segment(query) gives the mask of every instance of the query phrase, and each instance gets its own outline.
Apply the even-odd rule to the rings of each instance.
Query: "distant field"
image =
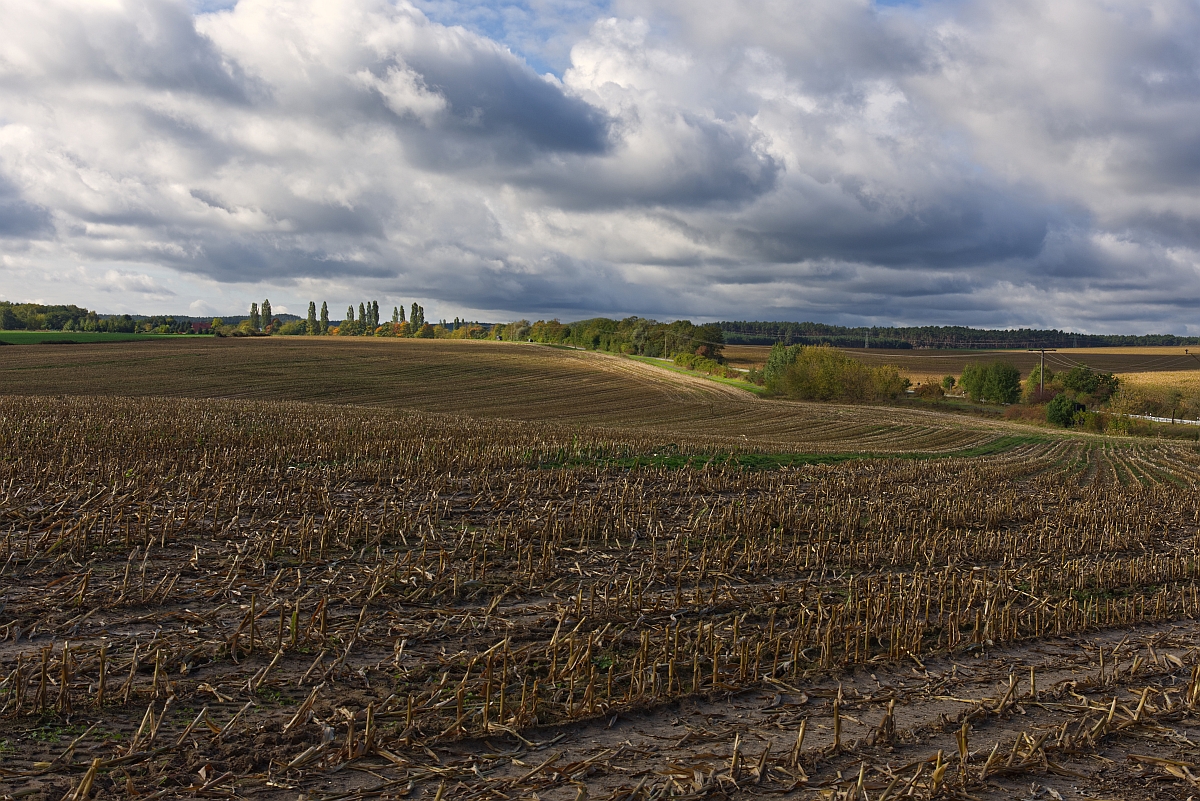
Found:
[[[1150,389],[1175,388],[1185,391],[1193,391],[1200,390],[1200,370],[1186,371],[1159,372],[1145,373],[1128,373],[1118,375],[1124,385],[1133,387]]]
[[[940,380],[947,374],[958,376],[967,364],[1006,361],[1015,364],[1026,377],[1040,361],[1040,354],[1021,350],[992,351],[972,350],[843,349],[855,358],[874,364],[890,364],[896,366],[915,383]],[[1185,354],[1182,347],[1148,347],[1144,348],[1094,348],[1064,349],[1046,353],[1047,367],[1055,371],[1064,371],[1077,364],[1084,364],[1098,371],[1126,374],[1147,373],[1200,374],[1200,359]],[[764,365],[771,348],[764,346],[726,346],[725,353],[731,364],[743,368]]]
[[[182,335],[156,334],[77,332],[49,331],[18,331],[0,330],[0,343],[14,345],[49,344],[88,344],[112,342],[156,340],[175,338]]]
[[[607,354],[496,342],[317,338],[216,339],[205,337],[177,337],[155,342],[115,342],[105,347],[32,346],[0,349],[0,383],[8,394],[138,396],[301,401],[416,410],[660,432],[668,443],[720,438],[727,447],[770,452],[958,452],[1027,430],[1004,423],[954,418],[925,411],[764,401],[741,389]]]

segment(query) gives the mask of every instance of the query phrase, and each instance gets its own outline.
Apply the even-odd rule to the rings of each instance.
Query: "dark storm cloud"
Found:
[[[768,261],[787,263],[810,260],[833,259],[897,267],[920,265],[932,267],[969,269],[1011,259],[1031,259],[1041,252],[1050,226],[1063,223],[1063,214],[1036,202],[1016,203],[1015,193],[1003,193],[991,187],[980,187],[973,191],[957,193],[900,213],[866,207],[864,215],[830,215],[820,219],[788,217],[784,208],[755,228],[740,228],[735,232],[745,249]]]
[[[306,249],[301,242],[285,239],[275,241],[275,247],[264,237],[242,237],[214,238],[210,240],[189,242],[185,254],[159,254],[156,259],[179,270],[200,275],[221,282],[252,282],[283,278],[289,282],[307,278],[327,276],[331,273],[358,278],[383,278],[392,272],[382,265],[378,253],[365,253],[361,259],[346,258],[344,254],[318,248]]]
[[[531,147],[552,152],[601,154],[608,146],[608,119],[600,110],[564,93],[561,88],[536,75],[531,69],[508,54],[488,48],[449,52],[433,47],[422,47],[406,56],[407,65],[422,76],[427,87],[444,97],[448,104],[449,127],[458,133],[478,137],[509,135],[528,143]]]

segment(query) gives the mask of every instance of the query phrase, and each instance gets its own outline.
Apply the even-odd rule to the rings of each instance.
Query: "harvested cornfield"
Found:
[[[1200,456],[1171,444],[1072,439],[1009,443],[1008,450],[977,457],[862,459],[754,471],[729,458],[724,437],[664,441],[661,432],[266,401],[29,396],[0,399],[0,794],[8,797],[505,798],[713,798],[785,794],[800,798],[1015,798],[1086,790],[1093,798],[1187,797],[1195,789],[1200,675],[1195,618],[1200,605]]]

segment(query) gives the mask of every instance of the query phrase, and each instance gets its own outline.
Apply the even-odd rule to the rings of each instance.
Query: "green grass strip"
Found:
[[[77,332],[52,331],[0,331],[0,344],[11,345],[56,344],[88,344],[142,340],[157,340],[175,338],[194,337],[195,335],[137,333]]]
[[[758,395],[765,394],[766,388],[741,380],[715,376],[681,367],[668,360],[652,357],[632,355],[626,355],[630,359],[655,366],[662,369],[705,379],[724,384]]]

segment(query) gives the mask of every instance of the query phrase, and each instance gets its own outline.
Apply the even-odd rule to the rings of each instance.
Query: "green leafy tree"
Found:
[[[315,302],[310,301],[308,308],[308,312],[306,324],[306,335],[317,335],[319,331],[319,325],[317,317],[317,311]]]
[[[261,321],[259,309],[257,303],[252,303],[251,305],[248,323],[250,328],[254,331],[258,331],[261,326]]]
[[[697,355],[718,362],[723,361],[724,333],[719,324],[712,323],[695,327],[692,338],[693,352]]]
[[[272,308],[269,299],[264,299],[261,307],[262,327],[265,329],[271,327],[273,322]]]
[[[1076,401],[1067,393],[1063,393],[1054,397],[1046,406],[1047,421],[1052,424],[1067,427],[1074,425],[1077,413],[1084,411],[1084,407]]]
[[[994,362],[989,366],[985,388],[986,396],[995,402],[1009,404],[1017,402],[1020,396],[1021,389],[1020,380],[1020,371],[1016,366],[1008,362]]]
[[[947,375],[942,379],[941,385],[945,392],[949,392],[953,390],[957,382],[953,375]]]
[[[1085,395],[1095,402],[1104,402],[1114,394],[1119,386],[1119,380],[1111,373],[1098,373],[1083,365],[1077,365],[1060,376],[1063,387],[1074,392],[1078,395]]]
[[[393,324],[399,324],[400,320],[400,312],[399,307],[393,307],[392,320],[391,320]]]
[[[1014,403],[1020,398],[1020,370],[1008,362],[993,362],[985,365],[969,364],[965,366],[959,383],[972,400],[999,403]]]
[[[778,342],[773,345],[763,369],[764,384],[771,393],[780,393],[783,389],[783,380],[788,368],[796,359],[802,347],[798,345],[786,346]]]
[[[344,322],[353,322],[355,319],[355,314],[354,310],[353,305],[348,306],[346,317]]]
[[[364,303],[360,302],[359,309],[358,320],[362,323],[365,328],[369,323],[369,319],[367,315],[366,310]]]
[[[296,320],[282,323],[274,329],[274,333],[285,336],[306,335],[310,331],[306,320]]]
[[[327,334],[330,326],[329,315],[327,304],[324,300],[320,310],[319,329],[319,333],[323,335]]]

